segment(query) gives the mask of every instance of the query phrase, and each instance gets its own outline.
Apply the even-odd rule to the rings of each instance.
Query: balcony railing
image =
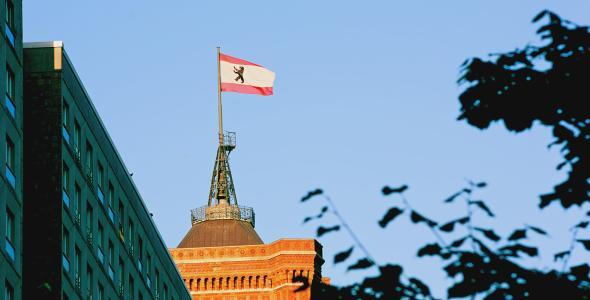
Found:
[[[67,143],[68,145],[70,142],[70,135],[66,127],[64,126],[62,126],[62,135],[64,138],[64,139]]]
[[[13,32],[9,24],[7,23],[5,23],[5,33],[6,37],[13,48],[15,47],[15,37]]]
[[[92,229],[91,227],[87,227],[86,234],[86,240],[89,246],[92,247],[93,245],[93,234]]]
[[[6,164],[5,171],[5,176],[7,180],[12,187],[12,188],[16,188],[16,178],[13,172],[9,166],[7,165]]]
[[[11,241],[7,238],[5,238],[5,250],[9,257],[14,261],[15,259],[15,251],[14,246],[13,246]]]
[[[67,208],[68,207],[69,209],[70,205],[70,200],[69,196],[65,190],[62,190],[62,197],[63,201]]]
[[[8,94],[6,94],[5,97],[5,106],[9,113],[12,117],[14,120],[16,117],[16,108],[13,101],[12,100]]]
[[[92,185],[94,181],[93,179],[93,175],[92,168],[89,166],[87,166],[86,169],[86,178],[89,184]]]
[[[79,292],[81,289],[81,278],[79,273],[77,273],[75,277],[75,289]]]
[[[207,220],[229,219],[233,219],[238,220],[249,222],[254,228],[255,222],[255,216],[253,208],[249,207],[233,205],[229,205],[224,207],[218,206],[213,207],[205,206],[201,207],[191,210],[191,220],[193,225]]]
[[[63,254],[62,255],[62,264],[65,270],[68,272],[70,271],[70,264],[69,260],[66,255],[65,253]]]
[[[75,226],[76,224],[79,228],[81,224],[81,214],[79,210],[76,210],[74,220]]]

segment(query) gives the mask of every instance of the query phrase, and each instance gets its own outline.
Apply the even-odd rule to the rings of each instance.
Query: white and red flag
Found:
[[[257,64],[221,53],[219,54],[220,84],[220,88],[222,92],[233,92],[251,94],[257,94],[267,96],[273,94],[273,86],[275,77],[275,73]]]

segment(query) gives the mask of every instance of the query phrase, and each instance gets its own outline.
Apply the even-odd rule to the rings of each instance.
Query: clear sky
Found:
[[[548,229],[551,235],[529,241],[544,246],[540,259],[527,260],[527,264],[554,267],[551,254],[569,247],[569,228],[583,214],[576,208],[566,212],[554,205],[540,213],[536,208],[539,194],[549,192],[566,174],[554,170],[560,159],[557,149],[547,150],[546,145],[552,141],[548,129],[538,126],[520,135],[509,133],[499,124],[484,132],[457,121],[460,88],[456,83],[460,64],[468,57],[509,50],[537,40],[531,19],[546,7],[573,21],[590,25],[590,1],[264,1],[93,1],[24,1],[24,41],[63,40],[67,51],[135,181],[168,246],[175,247],[190,227],[189,209],[206,204],[216,147],[216,45],[226,53],[258,63],[277,73],[274,97],[224,94],[225,129],[238,132],[237,148],[230,158],[239,203],[256,208],[258,232],[266,243],[285,237],[313,237],[315,226],[301,226],[302,218],[319,210],[320,203],[298,204],[300,198],[309,190],[321,186],[334,200],[380,264],[388,261],[403,264],[409,273],[426,279],[441,296],[441,288],[450,282],[440,270],[438,259],[415,259],[416,248],[424,242],[434,240],[430,233],[403,220],[381,231],[376,221],[394,201],[381,196],[380,189],[385,185],[410,184],[407,196],[414,206],[436,220],[445,220],[465,214],[463,206],[442,206],[441,200],[464,186],[466,178],[488,181],[489,187],[479,193],[499,216],[490,223],[480,214],[481,225],[492,225],[505,235],[511,227],[527,223]],[[332,266],[331,256],[351,243],[342,233],[322,238],[326,260],[323,273],[337,283],[349,283],[359,275],[345,273],[344,265]],[[590,260],[578,251],[573,260]]]

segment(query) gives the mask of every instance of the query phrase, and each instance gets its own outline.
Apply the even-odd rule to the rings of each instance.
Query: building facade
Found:
[[[27,43],[24,48],[24,137],[24,197],[31,200],[25,202],[24,210],[23,299],[130,299],[187,300],[190,296],[159,233],[124,164],[97,113],[61,42]]]
[[[22,254],[23,186],[23,169],[22,154],[23,132],[23,95],[22,82],[23,78],[22,23],[22,0],[1,0],[0,5],[0,17],[2,21],[2,42],[0,42],[0,79],[4,81],[0,88],[3,97],[0,111],[0,157],[2,157],[0,188],[0,284],[2,291],[1,299],[21,299],[22,275],[23,258]]]

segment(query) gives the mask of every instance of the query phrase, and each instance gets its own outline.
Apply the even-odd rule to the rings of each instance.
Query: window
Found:
[[[113,210],[115,202],[115,193],[114,188],[111,182],[109,182],[108,189],[108,211],[108,215],[112,223],[115,224],[115,218]]]
[[[102,188],[104,181],[104,169],[101,163],[99,161],[98,166],[98,185],[102,190]]]
[[[88,291],[89,295],[92,295],[93,285],[93,277],[92,279],[93,273],[92,269],[88,264],[87,266],[86,283],[86,287]]]
[[[88,173],[92,174],[92,170],[93,154],[93,149],[90,143],[88,141],[86,144],[86,163],[85,163],[87,170]]]
[[[15,95],[15,78],[14,73],[8,65],[6,67],[6,88],[5,105],[8,111],[13,118],[15,118],[16,114],[16,108],[14,103]]]
[[[62,114],[62,125],[67,128],[69,123],[69,106],[66,101],[67,100],[63,99]]]
[[[82,192],[80,186],[79,187],[78,183],[75,183],[74,195],[76,214],[76,216],[79,220],[82,207],[82,198],[81,194]]]
[[[89,235],[90,240],[91,238],[92,233],[93,229],[93,209],[90,203],[87,200],[86,209],[86,219],[87,235]]]
[[[76,280],[79,280],[82,266],[82,262],[81,251],[78,247],[79,246],[75,246],[74,263],[75,271],[74,269],[76,276]]]
[[[14,6],[11,0],[6,0],[6,11],[7,17],[5,29],[6,38],[7,38],[13,48],[15,47],[15,41],[14,20]]]
[[[74,150],[77,156],[78,156],[77,159],[81,159],[79,158],[80,152],[79,154],[81,147],[81,128],[79,124],[75,119],[74,122]]]
[[[64,204],[68,207],[70,206],[70,202],[68,190],[70,176],[69,175],[69,168],[65,162],[63,162],[62,173],[63,196],[63,200]]]
[[[15,166],[15,146],[13,142],[8,135],[7,137],[6,135],[6,155],[5,159],[6,165],[5,175],[7,180],[14,189],[16,185],[16,178],[14,174]]]
[[[121,239],[124,240],[124,224],[123,226],[124,218],[124,205],[121,198],[120,200],[119,198],[118,218],[119,222],[119,234]]]
[[[124,275],[124,263],[122,258],[119,258],[118,267],[118,278],[119,284],[123,285]]]
[[[13,261],[15,260],[15,251],[14,247],[15,231],[15,217],[11,210],[8,207],[6,210],[6,222],[5,226],[6,230],[5,235],[5,248],[6,252]]]
[[[115,255],[114,246],[113,244],[109,239],[108,244],[108,254],[109,258],[108,267],[108,274],[111,280],[114,280],[114,271],[112,266],[115,264]]]
[[[99,221],[98,227],[97,246],[98,244],[97,252],[98,258],[101,263],[104,263],[104,254],[102,249],[103,247],[104,230],[103,227]]]
[[[128,238],[130,246],[132,247],[133,243],[134,225],[134,224],[130,217],[128,221]]]
[[[138,239],[138,268],[141,274],[142,271],[142,267],[143,253],[143,242],[140,236]]]
[[[135,287],[133,278],[130,274],[129,277],[129,300],[131,300],[135,299]]]
[[[62,257],[62,261],[64,269],[68,272],[70,271],[69,254],[70,241],[69,232],[64,226],[62,233],[62,252],[63,256]]]
[[[69,120],[69,106],[65,100],[66,99],[63,99],[62,110],[62,134],[64,138],[64,139],[69,145],[70,141],[70,137],[68,128]]]
[[[11,284],[7,281],[5,283],[5,292],[4,299],[7,300],[14,300],[14,290]]]
[[[98,287],[98,299],[100,300],[104,300],[104,288],[99,282]]]

